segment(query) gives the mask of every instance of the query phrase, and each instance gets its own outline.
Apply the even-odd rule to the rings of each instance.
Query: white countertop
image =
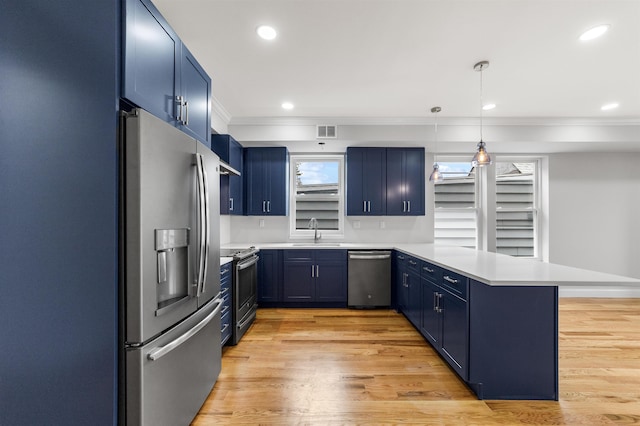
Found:
[[[233,257],[220,257],[220,265],[222,266],[227,263],[229,263],[233,261]]]
[[[381,243],[330,243],[325,241],[321,243],[259,243],[253,244],[260,249],[301,249],[305,248],[324,249],[395,249],[489,285],[496,286],[593,286],[612,285],[640,287],[640,279],[621,276],[522,258],[465,248],[441,245],[427,244]],[[227,248],[247,247],[247,244],[232,244],[223,246]]]

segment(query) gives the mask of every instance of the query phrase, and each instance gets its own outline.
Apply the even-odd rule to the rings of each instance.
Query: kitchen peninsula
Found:
[[[378,244],[338,243],[311,243],[256,243],[262,253],[272,254],[284,250],[309,250],[394,249],[394,270],[392,278],[393,307],[404,314],[414,326],[480,399],[499,399],[558,400],[558,286],[610,285],[639,286],[640,280],[631,278],[464,248],[430,244],[382,243]],[[283,261],[277,267],[285,268]]]

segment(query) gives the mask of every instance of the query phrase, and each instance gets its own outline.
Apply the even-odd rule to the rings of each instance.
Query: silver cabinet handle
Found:
[[[208,324],[213,319],[215,315],[219,313],[222,307],[222,299],[217,299],[218,306],[200,322],[188,331],[164,346],[156,348],[150,351],[146,358],[151,361],[155,361],[159,359],[184,343],[196,334]]]
[[[270,201],[267,201],[267,212],[270,212]]]
[[[266,212],[266,201],[263,200],[262,207],[262,211],[265,212]]]
[[[230,324],[226,323],[228,324],[225,324],[223,328],[221,330],[222,335],[227,329],[228,327],[229,329]]]
[[[183,123],[183,124],[188,126],[189,122],[189,116],[188,101],[185,100],[184,102],[185,110],[185,119]]]
[[[437,312],[437,296],[436,298],[437,292],[433,292],[433,311]]]
[[[458,282],[458,280],[452,278],[446,275],[442,278],[448,282],[452,284],[457,284]]]
[[[363,201],[363,212],[366,212],[367,211],[366,207],[367,203],[366,201]]]
[[[417,265],[417,262],[413,261],[414,260],[409,260],[409,264],[412,265]]]
[[[311,265],[311,277],[314,278],[315,276],[315,270],[314,266],[316,265]]]
[[[409,201],[407,201],[407,212],[411,212],[411,202]]]
[[[319,275],[319,265],[316,265],[316,276],[318,279]]]
[[[398,254],[397,259],[401,260],[405,260],[405,257],[400,255],[399,256]]]
[[[371,207],[371,202],[369,201],[367,201],[367,211],[370,212],[371,210],[370,205]]]
[[[230,202],[229,211],[233,211],[234,209],[234,199],[232,198],[230,198]]]
[[[427,271],[429,273],[433,273],[434,271],[434,270],[427,267],[423,267],[423,270]]]
[[[176,104],[177,110],[176,115],[176,119],[180,124],[184,124],[183,119],[183,111],[184,99],[183,97],[178,95],[175,100],[176,100]]]

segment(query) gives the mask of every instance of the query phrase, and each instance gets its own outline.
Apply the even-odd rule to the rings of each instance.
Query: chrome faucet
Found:
[[[318,223],[317,219],[312,217],[309,222],[308,227],[308,229],[314,229],[314,243],[317,243],[320,238],[321,238],[321,234],[318,231]]]

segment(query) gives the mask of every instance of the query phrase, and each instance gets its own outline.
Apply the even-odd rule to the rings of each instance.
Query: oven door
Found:
[[[255,315],[257,296],[257,263],[259,258],[256,254],[249,257],[238,262],[235,268],[235,279],[234,283],[235,289],[235,309],[237,326],[248,318],[246,316],[252,313]]]

